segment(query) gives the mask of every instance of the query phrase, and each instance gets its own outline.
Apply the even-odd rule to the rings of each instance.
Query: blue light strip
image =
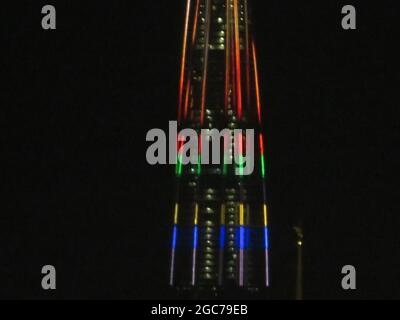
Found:
[[[241,226],[240,227],[239,231],[240,233],[240,241],[239,248],[241,249],[245,249],[245,227]]]
[[[176,249],[177,243],[177,225],[174,225],[173,232],[172,247],[174,249]]]
[[[269,234],[268,227],[265,227],[265,232],[264,230],[265,238],[265,249],[267,249],[268,251],[269,247]]]
[[[175,260],[175,254],[177,243],[177,235],[178,227],[175,223],[173,228],[172,247],[171,263],[170,276],[170,285],[173,286],[174,282],[174,278]]]
[[[198,248],[198,225],[195,225],[194,228],[194,233],[193,248],[196,249]]]
[[[225,245],[225,225],[221,225],[220,232],[220,249],[224,249]]]

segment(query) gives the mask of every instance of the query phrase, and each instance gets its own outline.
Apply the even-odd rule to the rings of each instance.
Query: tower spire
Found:
[[[202,158],[201,139],[199,145],[199,163],[184,165],[178,159],[177,170],[177,197],[174,209],[174,222],[172,238],[170,281],[171,286],[196,289],[235,288],[247,289],[268,287],[270,282],[269,271],[269,233],[265,157],[266,142],[261,121],[262,109],[255,43],[251,31],[251,9],[249,0],[186,0],[186,10],[180,79],[178,116],[180,129],[188,128],[193,129],[200,135],[201,129],[227,129],[229,133],[224,136],[224,150],[232,151],[234,144],[235,130],[253,129],[256,135],[255,144],[255,171],[250,175],[236,174],[238,165],[228,161],[233,155],[224,155],[220,164],[207,165],[201,162]],[[241,134],[238,144],[241,158],[247,153],[246,134]]]

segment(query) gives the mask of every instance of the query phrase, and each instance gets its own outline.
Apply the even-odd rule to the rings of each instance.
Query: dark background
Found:
[[[179,66],[185,1],[17,1],[1,4],[1,111],[0,122],[2,146],[0,228],[0,298],[105,298],[152,299],[172,297],[167,287],[174,187],[173,167],[150,167],[145,160],[147,130],[157,127],[167,129],[169,120],[176,119]],[[254,1],[254,17],[268,139],[268,183],[270,199],[273,297],[292,298],[291,261],[288,257],[293,248],[291,225],[301,219],[305,230],[305,298],[312,299],[400,298],[400,267],[396,220],[399,194],[397,150],[399,146],[398,121],[395,112],[398,104],[394,46],[398,40],[396,36],[398,12],[394,1],[329,1]],[[341,289],[341,267],[348,264],[354,265],[358,270],[357,291],[345,292]],[[57,268],[57,291],[45,293],[41,288],[41,267],[48,263]],[[56,5],[57,13],[57,31],[44,31],[41,27],[41,7],[46,4]],[[356,32],[341,29],[341,8],[347,4],[356,5],[358,15]]]

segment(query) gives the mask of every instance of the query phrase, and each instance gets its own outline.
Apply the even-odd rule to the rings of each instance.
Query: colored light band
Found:
[[[238,0],[234,0],[234,13],[235,19],[234,17],[235,25],[235,47],[236,69],[236,83],[237,89],[236,87],[237,99],[237,111],[239,120],[241,120],[242,116],[242,99],[241,76],[241,57],[240,50],[239,17]]]
[[[198,225],[198,216],[199,210],[199,206],[196,202],[195,208],[195,212],[194,225]]]
[[[265,251],[265,258],[266,268],[266,272],[265,277],[266,281],[265,283],[268,288],[270,284],[269,269],[269,251],[267,248]]]
[[[189,104],[190,91],[191,87],[192,70],[189,70],[187,78],[186,91],[186,96],[184,106],[184,118],[185,122],[187,120]],[[197,33],[198,11],[199,13],[199,1],[201,0],[197,0],[196,3],[196,7],[195,11],[193,27],[192,40],[192,48],[193,46],[194,48],[196,39]],[[191,59],[192,54],[190,54],[190,58],[188,59]]]
[[[171,260],[170,278],[170,286],[173,286],[174,284],[174,277],[175,261],[175,249],[172,249]]]
[[[265,159],[263,154],[261,157],[261,170],[262,178],[265,178]]]
[[[242,176],[244,175],[244,167],[243,144],[243,136],[241,132],[239,135],[238,143],[239,157],[239,165],[238,163],[239,169],[239,175]]]
[[[184,34],[183,47],[182,51],[183,51],[182,55],[181,68],[180,82],[179,93],[179,99],[178,118],[178,122],[180,122],[181,118],[182,111],[183,95],[184,89],[185,67],[187,48],[188,31],[189,21],[190,14],[191,0],[187,0],[186,13],[185,23]]]
[[[196,202],[195,209],[194,225],[193,238],[193,255],[192,260],[193,258],[192,273],[192,283],[193,287],[195,285],[196,275],[196,261],[198,242],[198,216],[199,206]]]
[[[239,209],[240,215],[240,226],[243,226],[244,224],[244,204],[240,204],[240,211]]]
[[[245,237],[244,216],[244,204],[240,204],[239,217],[240,222],[239,233],[239,242],[240,240],[239,249],[240,262],[239,271],[239,285],[242,286],[244,285],[244,257]]]
[[[231,66],[232,64],[231,70],[231,74],[232,80],[231,84],[232,88],[232,105],[235,106],[237,105],[237,97],[236,90],[237,92],[236,83],[236,70],[235,65],[236,67],[235,50],[235,36],[233,24],[232,24],[230,29],[231,31],[231,38],[230,36],[231,42]]]
[[[268,288],[269,284],[269,237],[268,218],[268,208],[266,204],[264,204],[264,226],[265,224],[264,233],[264,239],[265,243],[264,244],[265,248],[265,252],[266,274],[266,285]]]
[[[176,171],[176,175],[179,177],[183,176],[182,175],[183,166],[182,163],[182,153],[181,149],[184,143],[184,141],[182,141],[181,142],[180,137],[178,137],[177,146],[177,154],[178,154],[177,158]]]
[[[260,148],[260,152],[263,156],[264,152],[264,141],[263,136],[260,132],[259,138]]]
[[[178,224],[178,216],[179,210],[179,206],[178,202],[175,206],[174,217],[174,224]]]
[[[219,256],[219,285],[222,285],[223,279],[223,267],[225,240],[226,234],[225,219],[225,215],[226,209],[225,204],[222,204],[221,209],[221,223],[220,230],[219,249],[220,247]]]
[[[191,82],[190,75],[189,77],[186,90],[186,96],[184,106],[184,118],[186,121],[188,113],[189,99],[190,94]]]
[[[175,249],[176,249],[177,243],[177,225],[175,225],[173,229],[173,235],[172,248]]]
[[[262,178],[265,178],[266,171],[265,170],[265,162],[264,149],[264,145],[263,136],[260,132],[259,139],[260,148],[261,160],[261,170]]]
[[[221,218],[220,235],[220,249],[223,250],[225,245],[225,236],[226,232],[225,221],[225,211],[226,209],[224,203],[221,207]]]
[[[246,90],[247,104],[247,108],[250,108],[250,103],[251,105],[250,98],[250,58],[249,37],[249,22],[248,5],[248,1],[244,0],[244,4],[245,24],[245,40],[246,60]]]
[[[226,228],[223,224],[220,228],[220,249],[223,250],[225,246],[225,242]]]
[[[266,204],[264,204],[263,207],[264,211],[263,209],[264,213],[264,226],[267,227],[268,225],[268,208]]]
[[[194,228],[194,233],[193,248],[196,249],[198,248],[198,225],[195,225]]]
[[[240,246],[239,244],[240,249],[244,249],[245,247],[245,230],[244,223],[245,225],[244,218],[244,205],[242,204],[240,204],[240,227],[239,231],[240,235],[239,237],[240,241]]]
[[[175,252],[177,245],[178,224],[179,205],[178,202],[175,206],[174,215],[174,225],[173,229],[172,246],[171,262],[170,277],[170,284],[172,287],[174,283],[174,279],[175,259]]]
[[[269,247],[269,228],[267,227],[264,228],[265,242],[265,249],[267,249],[268,251]]]
[[[259,82],[258,69],[257,60],[256,49],[254,41],[252,43],[252,47],[254,66],[255,86],[257,106],[258,120],[260,125],[262,121],[261,116],[261,106],[260,91]]]
[[[196,3],[196,7],[194,19],[193,31],[192,38],[192,46],[196,45],[195,44],[197,32],[198,13],[199,12],[200,0],[197,0]]]

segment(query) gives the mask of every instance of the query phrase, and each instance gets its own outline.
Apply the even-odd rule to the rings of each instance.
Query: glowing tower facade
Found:
[[[223,142],[232,147],[233,129],[255,129],[255,169],[252,175],[235,175],[236,164],[207,165],[201,164],[201,149],[198,165],[183,165],[179,160],[176,168],[177,192],[174,213],[170,273],[170,285],[185,288],[257,288],[269,286],[269,257],[267,192],[265,182],[264,138],[262,119],[256,49],[251,30],[250,0],[187,0],[179,90],[178,129],[191,128],[199,132],[203,129],[230,129],[232,134]],[[239,148],[244,154],[247,145],[243,134]],[[178,152],[181,143],[177,142]]]

